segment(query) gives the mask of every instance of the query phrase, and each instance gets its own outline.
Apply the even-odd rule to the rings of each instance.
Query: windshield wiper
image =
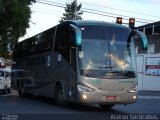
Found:
[[[135,77],[135,73],[132,71],[126,71],[122,73],[124,74],[124,75],[132,77]]]
[[[84,74],[88,77],[90,77],[94,75],[96,74],[94,73],[97,73],[101,71],[102,69],[104,72],[103,67],[105,69],[106,68],[110,68],[109,71],[112,71],[112,68],[116,68],[117,67],[104,66],[97,66],[99,67],[95,67],[99,69],[95,69],[93,70],[91,69],[85,70]],[[103,71],[102,73],[104,73]],[[105,73],[106,73],[106,72],[105,71]]]
[[[105,66],[99,66],[96,68],[115,68],[117,67]]]
[[[105,73],[109,74],[107,75],[111,74],[112,76],[123,76],[121,75],[130,77],[134,78],[135,77],[135,73],[132,71],[109,71]],[[113,73],[114,74],[112,74],[112,73]]]
[[[93,74],[92,72],[91,74],[91,69],[86,69],[88,70],[83,70],[83,74],[88,77],[92,76]]]

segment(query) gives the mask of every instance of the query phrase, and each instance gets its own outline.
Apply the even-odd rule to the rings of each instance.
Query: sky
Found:
[[[135,18],[136,21],[135,26],[139,26],[158,21],[160,21],[160,0],[77,0],[78,4],[82,3],[82,10],[91,10],[99,14],[94,14],[83,12],[82,16],[83,20],[96,20],[110,22],[114,22],[116,21],[116,17],[122,17],[123,19],[123,23],[128,23],[128,19],[131,18]],[[40,2],[52,4],[52,5],[43,4],[37,2],[32,5],[31,6],[31,10],[32,12],[30,22],[30,26],[27,30],[27,33],[22,37],[18,40],[20,41],[33,36],[50,28],[58,24],[60,19],[63,15],[64,11],[64,8],[53,6],[54,5],[60,5],[65,6],[66,3],[69,3],[73,1],[71,0],[37,0]],[[100,14],[102,15],[97,15]]]

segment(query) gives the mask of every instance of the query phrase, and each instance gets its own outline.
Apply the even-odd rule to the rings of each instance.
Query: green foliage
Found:
[[[26,31],[26,27],[27,29],[29,26],[29,22],[31,15],[30,5],[35,2],[37,1],[35,0],[0,0],[0,54],[2,57],[3,52],[7,52],[8,48],[7,46],[10,44],[12,46],[14,46],[18,41],[18,39],[24,35],[25,35]]]
[[[73,0],[75,1],[71,2],[71,4],[68,3],[66,4],[65,13],[63,13],[63,17],[61,17],[61,20],[59,22],[61,23],[66,20],[74,20],[75,18],[75,7],[76,3],[75,2],[77,1]],[[81,4],[79,5],[77,5],[76,10],[76,20],[82,20],[81,15],[84,13],[80,11],[80,10],[82,6]]]

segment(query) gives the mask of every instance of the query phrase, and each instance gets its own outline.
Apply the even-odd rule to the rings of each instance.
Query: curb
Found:
[[[156,99],[160,100],[160,96],[138,96],[138,99]]]

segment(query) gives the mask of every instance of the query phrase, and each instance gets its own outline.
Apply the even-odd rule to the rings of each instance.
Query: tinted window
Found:
[[[4,71],[1,71],[0,69],[0,77],[4,77]]]
[[[67,26],[60,26],[62,27],[57,27],[56,37],[55,44],[55,48],[54,46],[55,50],[56,51],[60,52],[67,61],[69,61],[69,57],[70,45],[70,34],[69,27]]]
[[[51,28],[51,29],[45,31],[37,35],[27,39],[17,44],[14,49],[14,56],[12,57],[18,57],[25,56],[38,53],[46,51],[52,50],[53,46],[54,33],[55,28]]]
[[[105,29],[103,26],[99,26],[91,25],[89,26],[81,26],[82,34],[82,38],[85,39],[104,39],[105,37],[105,31],[104,33]]]

